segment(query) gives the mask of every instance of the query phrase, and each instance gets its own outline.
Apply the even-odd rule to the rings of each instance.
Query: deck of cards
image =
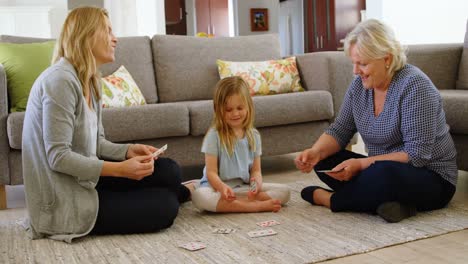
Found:
[[[186,249],[190,251],[194,251],[206,248],[206,245],[203,243],[196,241],[194,242],[190,242],[183,244],[179,245],[179,247]]]
[[[263,227],[268,227],[278,225],[281,223],[275,220],[267,220],[269,221],[265,221],[256,223],[258,226]]]
[[[253,238],[267,236],[275,235],[278,233],[272,229],[264,229],[262,230],[258,230],[252,231],[247,233],[249,237]]]
[[[151,155],[155,158],[156,157],[157,157],[164,152],[167,148],[167,144],[166,144],[160,148]]]

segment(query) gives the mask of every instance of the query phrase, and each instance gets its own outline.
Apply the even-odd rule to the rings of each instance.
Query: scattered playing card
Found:
[[[258,237],[268,236],[272,235],[276,235],[278,233],[272,229],[264,229],[262,230],[258,230],[252,231],[247,233],[249,237],[253,238]]]
[[[194,251],[206,248],[206,245],[200,242],[189,242],[178,246],[185,249],[186,249],[190,251]]]
[[[275,220],[267,220],[269,221],[265,221],[256,223],[258,225],[262,227],[266,227],[273,226],[281,224],[281,223]]]
[[[236,229],[230,228],[217,228],[213,230],[213,233],[218,234],[229,234],[236,231],[234,230]]]

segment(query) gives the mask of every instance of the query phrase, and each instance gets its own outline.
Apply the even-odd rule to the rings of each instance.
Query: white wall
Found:
[[[442,43],[458,43],[463,42],[465,33],[468,16],[468,0],[449,0],[445,1],[435,0],[366,0],[366,14],[367,18],[375,18],[383,21],[393,28],[400,41],[404,44],[419,44]]]
[[[279,15],[279,0],[237,0],[238,31],[238,35],[255,35],[269,33],[278,33],[279,23],[278,19]],[[250,8],[268,8],[269,26],[269,30],[267,31],[252,32],[250,22]]]
[[[4,5],[6,11],[9,8],[17,7],[24,10],[30,9],[30,15],[23,19],[15,21],[12,17],[17,16],[12,13],[8,14],[10,17],[4,15],[0,20],[2,20],[0,27],[0,34],[8,34],[34,37],[57,38],[67,14],[67,0],[0,0],[0,10]],[[10,19],[10,21],[4,21],[1,19]],[[12,28],[8,29],[7,22]]]
[[[285,56],[295,54],[300,54],[304,53],[304,31],[303,0],[289,0],[284,2],[280,3],[279,14],[279,35],[281,43],[281,48],[282,56]]]
[[[185,7],[187,15],[186,17],[187,25],[187,35],[190,36],[194,36],[196,33],[196,18],[195,1],[197,0],[185,0]]]

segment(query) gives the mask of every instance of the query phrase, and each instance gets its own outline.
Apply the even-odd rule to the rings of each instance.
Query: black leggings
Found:
[[[335,191],[331,198],[331,210],[336,212],[339,211],[350,211],[375,212],[377,207],[384,202],[396,201],[402,204],[414,206],[420,211],[439,209],[446,206],[453,196],[456,190],[455,186],[445,180],[438,174],[424,167],[415,167],[409,164],[392,161],[377,161],[366,169],[362,171],[349,181],[340,181],[333,178],[324,173],[317,173],[318,177],[331,188]],[[331,169],[340,163],[351,158],[362,158],[366,156],[344,150],[320,162],[315,166],[315,170]]]
[[[167,158],[160,158],[155,161],[155,168],[153,174],[138,181],[125,178],[109,177],[101,177],[96,187],[99,198],[99,209],[97,219],[91,234],[122,234],[154,232],[171,226],[178,213],[180,203],[187,201],[190,196],[190,192],[185,186],[181,185],[181,172],[180,168],[176,162]]]

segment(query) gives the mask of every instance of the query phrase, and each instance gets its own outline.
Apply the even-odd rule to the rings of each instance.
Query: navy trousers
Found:
[[[423,167],[415,167],[409,164],[392,161],[377,161],[366,169],[362,171],[349,181],[340,181],[333,178],[324,173],[317,173],[318,177],[331,188],[333,189],[334,193],[331,197],[331,210],[335,212],[342,211],[370,212],[374,213],[379,205],[386,202],[395,201],[405,205],[414,206],[420,211],[432,210],[445,207],[452,198],[456,189],[454,185],[445,180],[435,172]],[[355,158],[364,158],[365,156],[345,150],[343,150],[323,160],[316,165],[314,169],[319,170],[330,169],[342,162],[348,159]]]
[[[176,162],[167,158],[160,158],[155,161],[155,168],[153,174],[138,181],[126,178],[108,177],[101,177],[96,187],[99,198],[99,207],[97,219],[91,234],[122,234],[154,232],[171,226],[178,213],[179,205],[190,197],[190,192],[185,186],[181,185],[181,172],[180,168]]]

